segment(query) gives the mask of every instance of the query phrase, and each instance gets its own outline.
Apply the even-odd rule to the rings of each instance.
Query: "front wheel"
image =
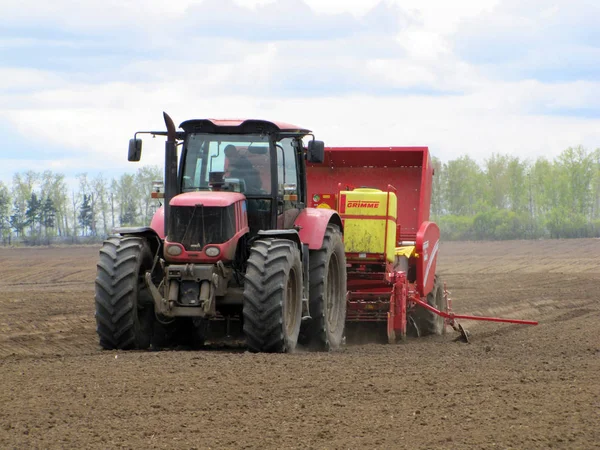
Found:
[[[256,241],[250,251],[244,283],[243,328],[249,350],[253,352],[291,352],[296,348],[300,328],[302,307],[302,267],[300,253],[295,243],[284,239],[262,239]]]
[[[151,269],[153,260],[149,245],[144,238],[126,236],[110,236],[103,244],[100,250],[100,256],[97,266],[97,275],[95,283],[95,299],[97,331],[101,347],[105,349],[147,349],[151,343],[154,314],[152,299],[148,291],[144,278],[146,271]]]

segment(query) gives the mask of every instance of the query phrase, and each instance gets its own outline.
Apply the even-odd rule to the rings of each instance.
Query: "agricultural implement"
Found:
[[[341,347],[346,322],[387,322],[388,341],[405,338],[410,328],[416,335],[441,334],[448,324],[467,336],[456,318],[522,323],[534,322],[454,315],[445,287],[435,272],[440,235],[438,226],[429,220],[432,171],[427,148],[327,148],[308,130],[294,125],[258,120],[187,120],[177,130],[169,115],[164,114],[167,131],[137,132],[129,143],[129,161],[140,161],[142,144],[139,134],[166,136],[164,192],[153,192],[164,200],[149,226],[120,228],[102,244],[97,269],[95,296],[97,331],[104,349],[133,349],[158,348],[181,344],[201,347],[210,331],[220,327],[228,337],[235,327],[243,332],[248,349],[255,352],[292,352],[299,342],[314,350],[333,350]]]
[[[440,238],[439,226],[429,220],[432,180],[434,172],[427,147],[347,147],[326,149],[323,164],[308,164],[309,205],[317,209],[337,210],[342,218],[347,265],[347,322],[387,322],[387,341],[395,343],[397,338],[405,339],[409,328],[414,335],[443,334],[449,325],[468,343],[468,333],[456,320],[461,319],[536,325],[535,321],[455,314],[451,308],[451,300],[444,284],[436,273],[436,267]]]

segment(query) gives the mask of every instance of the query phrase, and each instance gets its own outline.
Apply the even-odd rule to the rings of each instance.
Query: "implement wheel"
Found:
[[[262,239],[256,241],[250,251],[244,283],[243,328],[249,350],[253,352],[292,352],[296,346],[300,329],[302,308],[302,267],[300,253],[295,243],[284,239]]]
[[[152,298],[148,291],[144,278],[146,271],[152,268],[153,258],[148,244],[145,239],[137,237],[119,236],[110,236],[103,244],[100,250],[100,256],[97,266],[97,275],[95,283],[95,301],[97,330],[101,347],[105,349],[146,349],[150,346],[154,319],[154,312]]]
[[[419,330],[421,336],[430,335],[440,335],[445,333],[445,318],[417,305],[412,317]],[[432,291],[428,294],[426,299],[428,304],[443,312],[447,312],[447,306],[445,301],[443,284],[437,274],[434,280],[434,285]]]
[[[321,249],[310,252],[310,272],[309,279],[310,285],[309,306],[312,319],[307,323],[305,332],[309,348],[320,351],[326,351],[339,349],[343,341],[346,313],[346,280],[347,282],[345,252],[341,233],[338,227],[330,224],[327,228]]]

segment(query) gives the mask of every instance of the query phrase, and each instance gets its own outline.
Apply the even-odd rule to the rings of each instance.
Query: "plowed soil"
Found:
[[[448,448],[583,449],[600,448],[600,240],[484,243],[447,243],[442,246],[438,271],[449,287],[456,312],[540,320],[538,327],[484,322],[462,322],[471,332],[471,344],[456,342],[454,333],[428,338],[413,338],[399,345],[349,345],[341,351],[327,354],[300,352],[288,355],[250,354],[239,348],[218,347],[204,351],[121,352],[99,350],[95,329],[93,294],[98,247],[79,247],[0,250],[0,448],[138,448],[142,449],[239,448],[404,448],[415,449]]]

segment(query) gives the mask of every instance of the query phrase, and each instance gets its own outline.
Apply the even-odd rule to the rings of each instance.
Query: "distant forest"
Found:
[[[5,245],[20,243],[31,245],[58,243],[77,243],[96,242],[109,235],[114,227],[122,226],[148,225],[158,206],[158,202],[150,197],[153,181],[163,180],[162,170],[157,167],[142,167],[134,174],[125,174],[118,178],[106,179],[101,175],[91,178],[86,174],[78,175],[78,187],[70,191],[63,174],[47,171],[40,173],[30,171],[14,174],[11,187],[0,181],[0,241]]]
[[[432,220],[438,222],[445,240],[489,240],[600,237],[600,149],[589,151],[581,146],[567,149],[552,161],[542,157],[532,161],[513,156],[494,154],[480,165],[467,156],[444,163],[434,158],[435,171],[431,211]]]
[[[600,149],[590,151],[582,147],[567,148],[552,161],[542,157],[532,161],[513,156],[494,154],[481,165],[467,155],[445,163],[434,157],[432,163],[435,168],[431,209],[431,218],[440,225],[444,240],[489,240],[600,237]],[[109,234],[115,226],[148,225],[159,203],[151,198],[152,182],[163,179],[162,169],[158,167],[142,167],[134,174],[125,174],[118,178],[106,179],[101,175],[91,178],[86,174],[78,175],[78,188],[69,190],[63,174],[47,171],[40,173],[31,171],[14,174],[11,186],[0,181],[0,242],[4,245],[23,243],[28,245],[95,242]]]

